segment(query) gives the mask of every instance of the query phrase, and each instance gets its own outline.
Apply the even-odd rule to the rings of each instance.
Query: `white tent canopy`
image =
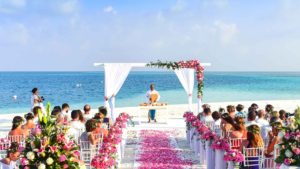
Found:
[[[114,111],[115,107],[115,97],[123,84],[125,81],[132,67],[146,67],[147,63],[94,63],[94,66],[104,66],[105,76],[105,84],[104,88],[105,100],[105,105],[108,106],[109,104],[110,112],[110,117],[115,121],[116,116]],[[182,69],[174,70],[178,78],[186,92],[188,96],[188,110],[191,111],[192,107],[192,96],[194,85],[194,78],[195,70],[193,69],[185,69],[187,68]],[[201,98],[198,98],[198,105],[197,112],[200,112],[201,106],[201,102],[202,104]],[[208,63],[201,63],[201,66],[209,66],[212,64]]]

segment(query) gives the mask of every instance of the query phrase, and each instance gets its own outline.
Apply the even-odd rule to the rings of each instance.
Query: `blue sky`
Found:
[[[300,0],[253,0],[249,1],[227,0],[101,0],[53,0],[49,1],[43,0],[0,0],[0,71],[88,71],[100,69],[93,67],[93,62],[146,62],[158,60],[177,60],[198,59],[203,62],[209,62],[213,65],[206,69],[214,71],[300,71]]]

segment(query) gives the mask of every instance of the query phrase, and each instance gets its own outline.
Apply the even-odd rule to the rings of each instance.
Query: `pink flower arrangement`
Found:
[[[98,155],[92,159],[91,165],[96,168],[99,169],[107,169],[116,165],[116,161],[117,155],[116,156],[117,150],[117,145],[121,143],[122,139],[121,138],[123,133],[122,129],[126,127],[126,124],[130,118],[128,114],[124,113],[121,113],[118,118],[116,118],[114,125],[110,127],[109,134],[103,139],[103,144],[99,151],[99,155]]]
[[[242,162],[244,161],[244,157],[242,153],[240,151],[234,150],[229,150],[225,152],[224,155],[224,161],[229,161],[238,162],[236,163]]]
[[[213,140],[217,139],[217,137],[216,133],[209,130],[207,131],[203,134],[201,135],[201,139],[208,140]]]
[[[203,124],[197,128],[197,131],[200,132],[198,133],[202,135],[203,134],[208,131],[209,131],[209,128],[204,124]]]
[[[215,139],[212,143],[211,147],[213,148],[211,149],[218,150],[222,150],[226,151],[230,149],[230,146],[226,139],[216,138],[218,139]]]

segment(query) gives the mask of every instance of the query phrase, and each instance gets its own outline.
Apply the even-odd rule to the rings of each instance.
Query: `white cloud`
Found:
[[[177,0],[175,5],[171,7],[171,10],[176,12],[183,11],[186,6],[186,4],[185,0]]]
[[[117,11],[111,6],[108,6],[104,8],[103,11],[103,12],[107,13],[111,13],[115,15],[116,13],[117,15]]]
[[[221,9],[227,7],[228,5],[228,0],[204,0],[203,3],[204,6],[208,6],[212,5],[216,7]]]
[[[0,0],[0,13],[4,13],[9,14],[17,12],[17,11],[26,7],[27,1],[25,0]]]
[[[230,43],[236,35],[238,31],[238,29],[236,25],[237,24],[228,24],[221,21],[215,21],[214,24],[217,29],[218,32],[220,37],[221,43],[226,44]]]
[[[59,8],[61,12],[66,13],[71,13],[75,12],[78,8],[78,1],[76,0],[70,0],[66,1],[62,3],[59,4]]]

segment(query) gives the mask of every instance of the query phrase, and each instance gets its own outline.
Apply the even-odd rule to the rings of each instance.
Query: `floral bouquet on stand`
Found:
[[[129,119],[129,115],[125,113],[121,113],[112,127],[110,128],[108,136],[104,138],[102,147],[101,148],[98,155],[97,156],[93,158],[91,165],[96,168],[99,169],[106,169],[113,168],[113,167],[117,168],[118,162],[120,159],[121,152],[118,151],[118,149],[122,140],[123,129],[125,128],[127,123]]]
[[[240,151],[234,150],[227,150],[226,152],[225,150],[224,157],[224,161],[228,162],[228,169],[239,168],[240,164],[240,163],[244,161],[244,157],[242,153]]]
[[[300,109],[298,108],[295,113],[295,124],[283,128],[284,132],[285,133],[281,135],[282,137],[282,141],[279,145],[278,143],[278,147],[280,151],[279,156],[275,159],[276,163],[280,163],[286,166],[300,166],[300,123],[299,125],[300,119]]]
[[[230,146],[227,140],[223,138],[219,138],[215,139],[212,143],[211,147],[213,148],[211,149],[217,150],[221,150],[226,151],[230,149]]]
[[[50,116],[50,102],[47,106],[47,112],[45,116],[40,110],[39,115],[39,123],[25,142],[25,147],[22,153],[20,163],[21,161],[20,168],[23,169],[72,169],[85,168],[85,166],[81,164],[79,158],[80,154],[79,152],[79,148],[74,139],[67,136],[67,132],[68,128],[65,126],[56,124],[56,120]]]

